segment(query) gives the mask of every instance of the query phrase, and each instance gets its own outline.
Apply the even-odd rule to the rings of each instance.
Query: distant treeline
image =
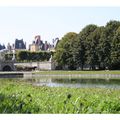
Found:
[[[56,51],[54,55],[54,59],[57,63],[58,65],[58,69],[82,69],[82,70],[86,67],[92,70],[99,69],[120,69],[120,21],[110,21],[104,26],[97,26],[93,24],[88,25],[80,31],[80,33],[69,32],[61,39],[56,48]]]

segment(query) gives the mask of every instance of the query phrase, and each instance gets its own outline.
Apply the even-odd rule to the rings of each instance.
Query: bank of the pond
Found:
[[[105,78],[110,79],[110,78],[114,79],[112,78],[116,79],[120,79],[120,71],[60,71],[56,70],[58,71],[29,71],[31,72],[24,71],[20,71],[4,72],[0,72],[0,78],[7,78],[22,77],[31,77],[29,78],[36,76],[46,76],[50,77],[48,76],[57,77],[61,77],[59,76],[63,77],[61,76],[66,77],[73,77],[88,78]]]
[[[35,76],[48,76],[57,77],[55,76],[62,77],[62,76],[65,77],[72,77],[76,78],[74,77],[85,78],[90,78],[88,79],[97,78],[112,79],[120,79],[120,71],[35,71],[37,72],[32,72],[32,75]]]
[[[70,75],[74,74],[72,75],[77,74],[104,74],[102,75],[107,74],[116,75],[120,75],[120,70],[115,70],[111,71],[107,70],[101,71],[60,71],[62,70],[58,71],[60,70],[57,70],[53,71],[36,71],[31,73],[44,74],[54,74],[55,75],[62,74],[60,75],[65,74],[65,75],[72,74]]]
[[[120,113],[120,90],[111,89],[87,88],[80,88],[82,89],[74,88],[52,88],[43,86],[39,87],[32,86],[21,82],[22,81],[16,81],[0,80],[0,113]]]

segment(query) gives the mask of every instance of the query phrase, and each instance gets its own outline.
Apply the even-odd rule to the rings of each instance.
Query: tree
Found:
[[[115,33],[115,32],[118,28],[120,26],[120,22],[118,21],[109,21],[106,25],[104,29],[103,28],[103,33],[102,31],[99,47],[100,51],[101,55],[100,53],[101,56],[99,57],[101,61],[101,65],[102,69],[109,68],[110,70],[111,66],[111,43],[114,37]]]
[[[58,64],[58,66],[63,66],[64,69],[67,65],[68,69],[77,69],[75,67],[75,63],[73,57],[73,53],[74,55],[73,51],[73,47],[75,40],[77,36],[77,34],[73,32],[70,32],[65,35],[64,36],[60,41],[57,46],[56,49],[56,51],[54,55],[54,58]]]
[[[86,54],[87,58],[86,63],[89,64],[91,69],[95,69],[96,64],[99,68],[100,64],[99,55],[100,57],[99,48],[100,41],[102,30],[103,32],[104,27],[97,27],[87,38],[87,47],[86,45],[87,49],[86,48],[87,52],[86,50],[87,56]]]
[[[86,57],[87,53],[86,52],[88,49],[88,47],[87,47],[89,44],[87,39],[89,36],[97,27],[96,25],[91,24],[89,25],[88,25],[79,33],[77,39],[76,37],[77,41],[76,39],[76,44],[74,46],[74,50],[75,56],[74,54],[75,58],[74,56],[77,65],[79,69],[79,66],[83,71],[83,65],[84,67],[87,58]]]
[[[75,64],[77,67],[78,69],[80,67],[83,71],[83,67],[85,62],[85,48],[84,41],[83,40],[79,38],[79,35],[76,39],[73,50],[74,55],[73,53],[73,58],[75,62]]]
[[[120,26],[116,31],[116,32],[112,41],[111,48],[112,46],[111,51],[111,59],[112,65],[112,69],[120,69]]]

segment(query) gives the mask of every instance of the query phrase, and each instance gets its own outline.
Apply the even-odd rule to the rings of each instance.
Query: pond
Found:
[[[114,88],[119,89],[120,87],[120,80],[112,79],[92,79],[86,78],[88,79],[84,78],[86,79],[82,78],[66,78],[68,77],[64,78],[63,77],[61,78],[49,77],[45,78],[41,77],[43,78],[37,78],[29,79],[29,82],[33,83],[31,84],[37,86],[41,86],[45,85],[43,86],[56,87],[70,87],[83,88],[87,87],[88,88],[97,88],[95,87],[100,88]]]
[[[82,77],[84,78],[78,77],[76,77],[72,76],[74,77],[64,76],[34,76],[30,77],[26,78],[27,77],[19,78],[9,78],[9,79],[17,81],[16,80],[30,84],[32,84],[34,86],[42,86],[57,87],[66,87],[81,88],[105,88],[120,89],[120,78],[115,79],[111,78],[90,78]],[[8,78],[3,78],[6,79]]]

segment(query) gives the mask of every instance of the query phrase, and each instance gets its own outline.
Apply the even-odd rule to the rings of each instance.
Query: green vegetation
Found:
[[[64,69],[75,70],[80,68],[82,70],[86,67],[90,69],[90,70],[94,70],[99,69],[99,70],[112,69],[110,70],[120,69],[120,21],[109,21],[104,27],[102,26],[99,27],[93,24],[88,25],[84,28],[77,34],[72,32],[70,32],[63,36],[63,37],[58,44],[56,48],[56,51],[54,55],[54,59],[58,64],[57,69]]]
[[[120,71],[118,70],[114,70],[110,71],[108,70],[94,71],[65,71],[58,70],[54,71],[44,71],[32,72],[35,73],[48,75],[46,74],[52,74],[56,75],[59,74],[59,75],[63,74],[68,75],[68,74],[72,75],[77,74],[106,74],[117,75],[115,74],[120,75]]]
[[[35,61],[33,62],[40,61],[48,61],[53,53],[54,52],[42,52],[44,51],[37,52],[23,51],[17,51],[16,56],[16,60],[20,62],[26,62]],[[6,60],[11,60],[13,56],[11,53],[10,54],[6,54],[5,57]]]
[[[75,64],[75,63],[73,59],[73,54],[74,54],[72,50],[73,48],[74,42],[75,44],[75,39],[77,36],[77,34],[73,32],[71,32],[67,34],[62,38],[63,39],[59,42],[61,43],[58,43],[56,52],[55,57],[55,61],[56,59],[60,67],[61,66],[66,67],[64,66],[68,65],[68,68],[71,69],[76,69],[74,68]]]
[[[10,80],[10,81],[3,79],[5,80],[0,80],[0,113],[116,113],[120,114],[120,95],[119,97],[120,90],[111,89],[87,88],[80,88],[82,89],[76,88],[52,88],[44,86],[38,87],[33,86],[23,82],[19,81]]]

